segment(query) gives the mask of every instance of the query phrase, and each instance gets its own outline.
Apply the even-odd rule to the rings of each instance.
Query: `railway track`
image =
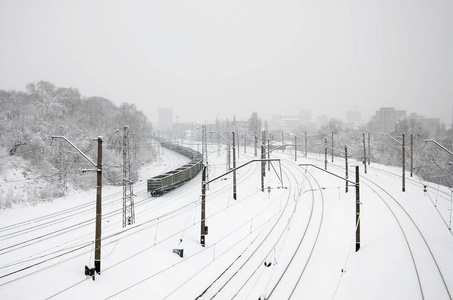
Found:
[[[2,244],[0,251],[0,286],[19,279],[43,268],[53,266],[52,261],[59,261],[65,257],[69,259],[90,251],[93,243],[93,226],[94,222],[93,215],[95,202],[91,201],[76,206],[57,211],[52,213],[5,226],[0,229],[0,240]],[[103,197],[104,212],[103,216],[104,230],[108,233],[110,228],[115,228],[114,231],[118,231],[120,220],[119,216],[122,212],[121,204],[122,200],[122,192],[117,192]],[[164,160],[167,169],[170,169],[186,160],[175,155],[171,155]],[[140,182],[135,185],[136,194],[144,192],[146,195],[146,183]],[[148,199],[144,199],[136,203],[135,207],[148,206],[153,202]],[[63,236],[71,234],[71,239],[62,240]],[[102,240],[108,244],[107,237]],[[33,248],[32,253],[28,248]]]
[[[278,231],[276,235],[281,237],[285,230],[286,226],[286,222],[282,218],[283,214],[290,203],[291,194],[289,192],[285,201],[285,205],[279,213],[276,219],[270,227],[265,235],[255,242],[255,240],[238,256],[228,266],[214,281],[210,283],[208,287],[203,291],[200,294],[196,299],[213,299],[217,297],[233,299],[240,293],[249,282],[257,271],[261,266],[266,258],[280,239],[277,237],[277,242],[263,250],[265,243],[269,241],[269,237],[278,229],[278,224],[283,224],[283,230]],[[242,281],[239,289],[229,289],[229,287],[237,285],[237,280]],[[251,270],[246,268],[252,264]],[[263,258],[262,253],[264,250],[265,254]],[[283,174],[287,175],[285,170]],[[251,275],[246,275],[251,272]]]
[[[265,293],[265,299],[290,299],[294,297],[296,290],[300,283],[310,261],[313,253],[316,247],[320,232],[322,227],[324,214],[324,199],[322,187],[313,175],[309,174],[311,178],[303,172],[303,174],[310,188],[304,192],[311,192],[311,208],[309,218],[305,226],[305,230],[300,238],[300,240],[289,261],[283,271],[277,278],[275,283],[269,291]],[[316,192],[320,193],[321,201],[316,201],[314,193]],[[312,237],[306,239],[307,233],[310,229]],[[293,274],[300,274],[297,278],[293,278]],[[300,168],[297,164],[290,162],[297,168]],[[312,180],[316,184],[316,188],[313,187]],[[289,285],[293,287],[289,291],[288,289]],[[314,211],[318,214],[314,217]],[[302,196],[301,192],[298,196]]]
[[[370,189],[386,208],[393,218],[401,235],[408,253],[414,272],[414,278],[418,292],[419,299],[453,299],[444,274],[446,270],[442,270],[437,260],[433,250],[430,246],[427,238],[418,224],[415,219],[404,205],[404,200],[399,200],[394,196],[383,186],[368,178],[366,174],[362,174],[360,178],[362,185]],[[399,178],[401,177],[393,173],[375,168],[370,168],[371,170]],[[413,184],[419,186],[423,186],[423,184],[415,180],[408,180]],[[330,164],[329,166],[337,169],[344,170],[341,166]]]
[[[284,164],[283,173],[286,178],[285,181],[289,182],[288,191],[286,202],[279,215],[265,236],[261,238],[259,244],[255,246],[254,250],[248,249],[235,259],[196,299],[213,299],[218,297],[231,299],[238,298],[255,298],[264,293],[273,292],[281,281],[271,274],[278,274],[285,265],[285,260],[280,256],[283,252],[284,248],[288,248],[288,233],[291,227],[301,225],[295,218],[296,209],[302,193],[300,189],[298,176],[295,175],[294,168],[299,172],[301,171],[298,166]],[[313,196],[311,202],[307,203],[303,206],[299,204],[298,210],[306,214],[302,222],[308,229],[310,222],[313,226],[314,221],[313,212],[315,205]],[[307,230],[302,237],[299,236],[300,241],[299,246],[294,252],[297,253]],[[313,192],[315,190],[311,187],[309,191]],[[295,201],[290,201],[293,195]],[[277,264],[275,263],[281,259],[281,263]],[[287,269],[291,261],[287,263]],[[289,207],[295,206],[292,210]],[[271,281],[274,286],[272,289]],[[308,264],[308,258],[306,264]]]

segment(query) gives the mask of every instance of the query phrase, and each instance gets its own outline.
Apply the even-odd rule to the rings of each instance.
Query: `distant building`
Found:
[[[172,130],[173,124],[173,109],[171,108],[158,108],[158,126],[160,131],[164,132]]]
[[[317,117],[317,126],[320,127],[321,127],[328,124],[329,122],[329,117],[326,115],[322,115]]]
[[[389,132],[393,132],[396,128],[396,124],[406,116],[406,110],[396,110],[392,107],[385,107],[379,109],[373,117],[373,120],[377,129],[384,133]]]
[[[408,116],[408,120],[409,119],[417,120],[420,124],[422,126],[427,129],[431,131],[436,131],[440,126],[440,119],[438,118],[427,118],[423,116],[419,115],[415,114],[417,113],[412,113]]]
[[[346,122],[351,124],[352,123],[359,123],[361,120],[361,115],[360,111],[356,110],[352,111],[348,111],[346,114]]]
[[[311,121],[311,111],[307,110],[301,110],[299,113],[299,115],[300,123],[305,126],[309,125]]]
[[[300,117],[298,116],[284,116],[280,114],[273,114],[272,117],[270,124],[270,128],[276,130],[292,130],[298,126],[300,125]]]

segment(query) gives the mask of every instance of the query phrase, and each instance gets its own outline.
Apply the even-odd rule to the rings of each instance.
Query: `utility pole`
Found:
[[[124,127],[123,146],[123,217],[122,228],[126,227],[126,225],[130,225],[135,223],[134,201],[133,188],[133,182],[131,176],[131,162],[130,155],[129,130],[129,126],[125,125]]]
[[[411,134],[411,155],[410,153],[411,158],[410,173],[410,177],[413,177],[413,150],[414,136],[412,132]]]
[[[356,190],[356,221],[355,223],[357,227],[356,230],[356,253],[360,248],[360,197],[359,178],[359,166],[356,166],[355,170],[356,174],[356,182],[355,186]]]
[[[101,238],[102,216],[102,137],[99,136],[97,139],[98,143],[98,148],[97,167],[96,165],[97,171],[97,186],[96,209],[96,224],[95,245],[95,268],[97,273],[100,274],[101,270]]]
[[[202,174],[202,185],[201,206],[201,233],[200,242],[203,247],[205,247],[205,237],[208,233],[208,228],[206,225],[205,204],[206,206],[206,181],[207,183],[206,174],[206,170],[207,168],[204,164]]]
[[[246,155],[247,142],[246,137],[246,133],[244,133],[244,152]]]
[[[101,238],[102,204],[102,137],[99,135],[97,139],[98,143],[98,151],[97,164],[95,163],[70,141],[66,137],[62,136],[52,136],[52,139],[61,138],[65,140],[96,168],[97,176],[96,210],[95,235],[95,253],[94,264],[96,273],[100,274],[101,268]]]
[[[236,177],[236,156],[235,137],[235,132],[233,129],[232,134],[232,139],[233,157],[233,170],[234,168],[233,175],[233,199],[236,200],[237,200],[237,196]]]
[[[364,166],[365,174],[367,173],[367,164],[366,166],[367,160],[366,149],[365,138],[365,134],[363,131],[363,151],[364,155],[363,162]]]
[[[402,191],[405,192],[405,135],[406,134],[402,133]]]
[[[295,161],[297,161],[297,136],[294,137],[295,143],[294,141],[295,147],[294,145],[295,151]]]
[[[348,172],[348,160],[347,149],[347,145],[345,145],[345,179],[346,177],[345,191],[347,194],[348,190],[348,181],[349,177]]]
[[[325,136],[325,161],[324,159],[325,165],[325,170],[327,170],[327,139]]]

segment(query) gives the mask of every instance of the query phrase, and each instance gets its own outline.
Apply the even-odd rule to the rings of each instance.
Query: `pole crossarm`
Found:
[[[223,139],[230,145],[232,145],[232,142],[231,142],[226,138],[219,133],[220,132],[215,131],[211,131],[209,132],[210,134],[214,133],[216,134]]]
[[[389,134],[387,133],[381,133],[381,135],[387,135],[388,136],[401,145],[402,145],[402,142],[399,141],[395,138]]]
[[[70,141],[65,137],[63,136],[52,136],[52,139],[55,139],[60,138],[65,140],[74,148],[85,158],[95,167],[98,168],[97,164],[96,164],[85,154],[77,147]]]
[[[450,154],[453,155],[453,152],[449,150],[445,147],[440,144],[434,140],[433,139],[429,139],[421,141],[427,143],[427,142],[431,142],[435,144]]]
[[[318,143],[315,145],[320,146],[322,146],[329,149],[334,150],[338,152],[339,152],[344,155],[345,153],[345,152],[339,149],[330,147],[331,146],[325,146],[325,144],[322,144]],[[348,156],[351,157],[353,156]]]
[[[301,146],[298,144],[284,144],[286,145],[282,145],[278,147],[271,149],[264,153],[266,154],[266,155],[271,152],[279,149],[285,147],[289,146],[294,147],[294,146],[299,147]]]
[[[311,164],[299,164],[299,166],[310,166],[318,169],[327,173],[343,180],[349,183],[350,183],[355,186],[357,185],[357,183],[349,180],[338,175],[328,171],[315,165]]]
[[[253,162],[259,162],[268,161],[266,162],[278,161],[280,164],[281,160],[279,159],[254,159],[246,163],[229,171],[221,175],[217,176],[217,177],[206,182],[206,184],[208,184],[214,181],[219,179],[224,176],[237,170]],[[279,177],[280,181],[283,181],[280,179]]]

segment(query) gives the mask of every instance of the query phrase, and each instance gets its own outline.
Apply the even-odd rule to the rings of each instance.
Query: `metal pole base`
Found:
[[[100,272],[101,270],[101,261],[99,260],[95,260],[94,264],[95,266],[96,273],[98,274],[102,273]]]
[[[355,249],[356,253],[360,248],[360,243],[356,243],[356,251]]]

